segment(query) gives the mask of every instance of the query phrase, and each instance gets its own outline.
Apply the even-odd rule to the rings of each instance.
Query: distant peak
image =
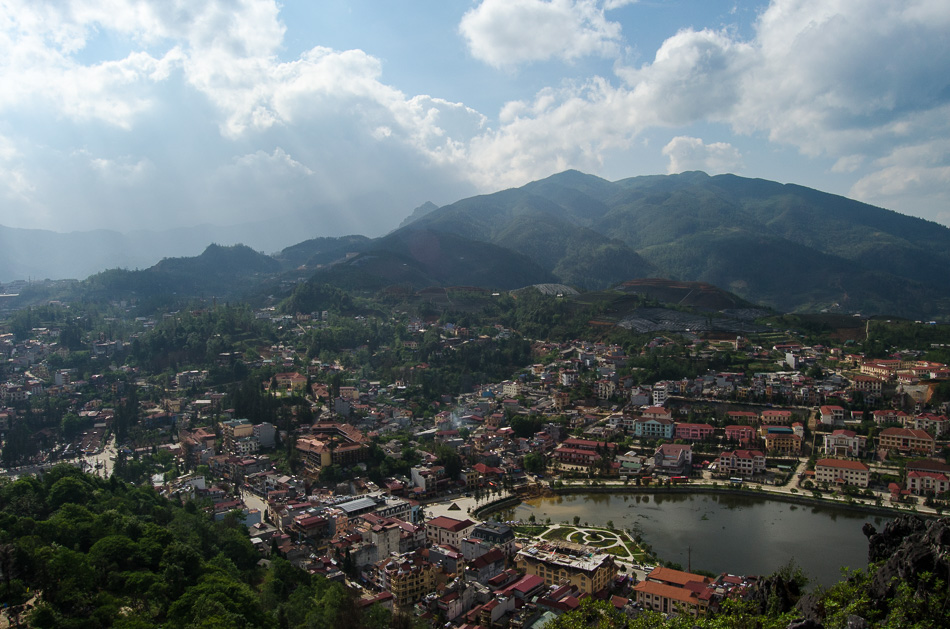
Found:
[[[440,208],[430,201],[427,201],[414,209],[410,215],[401,222],[397,229],[408,225]]]

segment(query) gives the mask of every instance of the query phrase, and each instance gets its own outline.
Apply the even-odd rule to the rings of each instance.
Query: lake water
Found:
[[[830,506],[806,506],[762,498],[721,494],[578,494],[532,500],[506,512],[508,518],[526,520],[533,513],[538,522],[572,522],[575,515],[591,525],[604,526],[611,520],[615,528],[641,531],[644,539],[661,559],[681,564],[684,570],[691,564],[692,569],[748,575],[769,575],[792,560],[806,572],[812,584],[830,585],[841,579],[841,567],[866,568],[868,544],[861,527],[868,521],[880,530],[891,518],[860,513]]]

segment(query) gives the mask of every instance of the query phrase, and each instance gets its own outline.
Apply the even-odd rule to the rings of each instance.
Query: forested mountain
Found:
[[[305,279],[346,289],[379,290],[394,285],[417,290],[431,286],[469,285],[503,291],[533,284],[558,282],[583,290],[598,290],[634,279],[654,278],[711,283],[747,301],[780,310],[882,314],[931,319],[950,317],[950,228],[797,185],[698,172],[677,175],[637,177],[611,182],[572,170],[517,188],[465,199],[436,209],[432,203],[417,208],[400,229],[376,240],[357,235],[306,240],[269,257],[242,246],[210,248],[194,258],[170,258],[142,271],[111,270],[92,277],[77,289],[112,296],[129,295],[286,296],[292,284]]]
[[[462,200],[434,211],[399,231],[432,229],[496,243],[524,253],[565,282],[598,289],[622,279],[653,276],[714,283],[752,301],[785,310],[833,308],[923,316],[949,310],[950,229],[937,224],[799,186],[726,175],[712,177],[700,172],[632,178],[611,182],[572,170],[521,187]]]
[[[216,523],[192,501],[180,507],[149,489],[130,486],[119,478],[124,460],[117,463],[117,473],[107,480],[81,473],[77,468],[65,464],[48,470],[41,478],[32,477],[0,482],[0,586],[3,603],[16,606],[8,612],[36,629],[100,628],[145,629],[155,627],[289,628],[294,627],[409,627],[412,623],[377,606],[360,609],[354,594],[341,584],[309,574],[278,557],[264,567],[259,564],[260,554],[251,544],[244,526],[232,513]]]
[[[258,282],[277,274],[281,269],[280,262],[243,245],[223,246],[212,244],[199,256],[184,258],[166,258],[146,270],[133,270],[114,269],[91,276],[79,288],[87,294],[113,298],[134,296],[144,298],[164,294],[174,294],[204,296],[217,296],[240,295]]]

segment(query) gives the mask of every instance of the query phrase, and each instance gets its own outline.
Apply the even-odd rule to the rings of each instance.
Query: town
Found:
[[[895,347],[837,339],[811,342],[818,334],[766,327],[752,333],[627,331],[619,338],[594,341],[526,337],[538,322],[501,323],[472,313],[319,311],[304,313],[206,302],[190,309],[141,315],[129,304],[112,303],[106,313],[62,303],[10,313],[0,336],[2,461],[7,482],[66,463],[98,476],[147,486],[176,503],[196,505],[214,521],[244,528],[261,561],[283,558],[306,572],[344,583],[361,603],[453,627],[534,627],[595,598],[631,616],[648,611],[697,617],[715,612],[726,600],[741,597],[758,576],[691,572],[645,552],[634,532],[571,524],[510,521],[500,517],[506,508],[537,496],[594,489],[619,492],[745,491],[883,510],[941,513],[950,495],[948,370],[942,341]],[[942,326],[900,321],[919,338],[947,333]],[[559,298],[534,298],[549,305]]]

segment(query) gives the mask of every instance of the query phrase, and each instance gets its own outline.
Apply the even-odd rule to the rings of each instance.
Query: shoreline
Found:
[[[618,494],[665,495],[718,494],[758,498],[806,506],[827,506],[855,512],[888,517],[896,517],[903,514],[912,514],[927,518],[942,517],[934,512],[906,509],[827,499],[762,489],[742,489],[698,484],[686,487],[600,486],[567,486],[548,490],[551,492],[540,496],[511,496],[481,505],[471,510],[471,516],[484,520],[495,512],[514,507],[531,499],[555,496],[585,494]]]

